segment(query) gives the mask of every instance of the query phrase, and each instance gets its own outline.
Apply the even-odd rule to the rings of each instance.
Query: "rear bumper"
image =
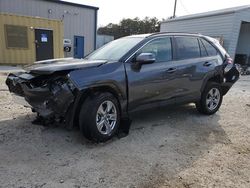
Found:
[[[237,65],[233,65],[231,69],[228,72],[224,73],[224,76],[222,86],[223,95],[225,95],[233,85],[234,84],[237,82],[240,76],[239,67],[238,69]]]
[[[70,105],[74,100],[74,96],[72,90],[67,83],[61,83],[53,82],[45,86],[37,87],[32,87],[30,83],[30,79],[26,80],[22,78],[18,75],[10,74],[7,78],[6,83],[8,87],[10,92],[14,94],[18,99],[23,98],[25,102],[22,102],[24,106],[29,106],[36,112],[41,116],[45,118],[54,117],[64,117],[67,112]]]

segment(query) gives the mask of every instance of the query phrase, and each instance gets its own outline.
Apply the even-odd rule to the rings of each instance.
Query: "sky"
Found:
[[[173,15],[174,1],[176,0],[147,0],[149,1],[143,0],[63,0],[68,1],[76,3],[88,5],[95,6],[99,7],[98,16],[98,26],[104,26],[110,23],[117,23],[124,18],[133,18],[137,17],[141,18],[148,17],[156,17],[160,20],[164,18],[165,19]],[[177,6],[176,15],[179,16],[198,13],[215,10],[237,6],[250,5],[250,0],[177,0]]]

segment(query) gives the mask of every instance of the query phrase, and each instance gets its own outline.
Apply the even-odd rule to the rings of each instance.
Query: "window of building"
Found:
[[[6,43],[6,47],[9,48],[28,48],[28,40],[27,27],[23,26],[11,25],[5,25],[5,29]]]

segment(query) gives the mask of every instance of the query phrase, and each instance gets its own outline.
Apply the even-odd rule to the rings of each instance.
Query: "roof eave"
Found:
[[[82,8],[86,8],[95,10],[99,10],[99,7],[97,7],[86,5],[75,3],[66,1],[56,0],[41,0],[43,1],[52,2],[62,4],[73,6]]]
[[[192,14],[194,15],[189,15],[177,18],[169,19],[161,22],[161,23],[165,23],[179,21],[188,20],[201,18],[215,16],[223,15],[232,14],[237,12],[242,11],[249,9],[250,9],[250,7],[245,7],[247,8],[244,8],[237,10],[224,11],[223,13],[223,11],[215,13],[208,14],[210,13],[208,11],[206,15],[203,14],[205,13],[196,14],[198,15]]]

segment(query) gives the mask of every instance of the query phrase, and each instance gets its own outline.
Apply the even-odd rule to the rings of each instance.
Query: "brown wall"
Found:
[[[64,57],[63,46],[63,22],[59,20],[54,20],[35,17],[31,17],[15,15],[5,14],[0,14],[0,64],[30,64],[36,61],[35,37],[35,33],[34,28],[40,28],[53,30],[54,57],[55,58],[60,58]],[[28,35],[28,48],[26,49],[11,48],[7,48],[6,42],[5,29],[4,24],[9,25],[13,25],[26,26]]]

